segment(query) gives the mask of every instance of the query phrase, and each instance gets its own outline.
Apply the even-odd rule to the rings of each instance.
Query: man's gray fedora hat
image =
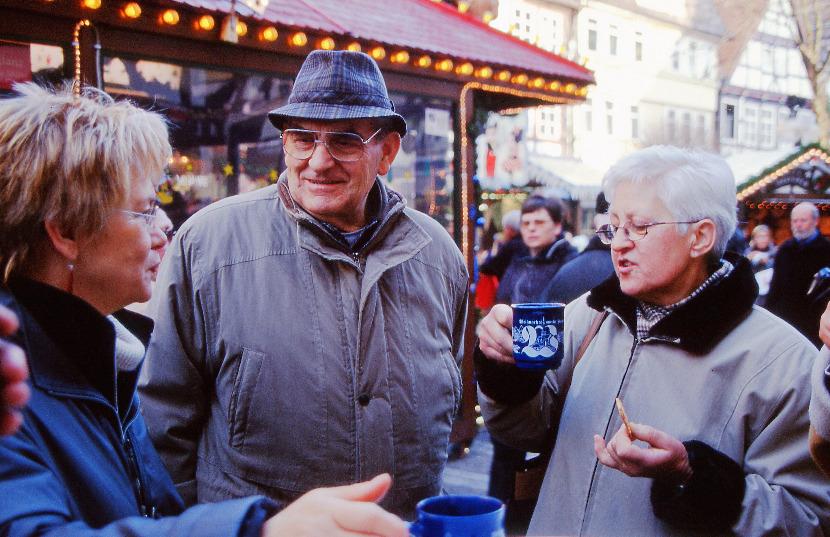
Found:
[[[268,113],[268,118],[278,129],[283,130],[285,123],[291,119],[335,120],[365,118],[390,118],[393,129],[403,137],[406,133],[406,123],[403,117],[394,111],[394,105],[389,98],[383,76],[378,66],[370,56],[360,52],[315,50],[308,55],[296,78],[287,104]]]

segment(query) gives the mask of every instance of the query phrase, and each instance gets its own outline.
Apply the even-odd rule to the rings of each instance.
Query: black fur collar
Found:
[[[724,258],[734,265],[733,271],[713,286],[708,287],[691,300],[657,323],[652,333],[679,340],[680,347],[690,353],[700,355],[708,353],[736,326],[749,314],[758,294],[758,286],[749,262],[745,257],[727,252]],[[617,276],[615,274],[592,290],[587,300],[590,307],[600,311],[607,307],[620,317],[628,327],[632,334],[636,333],[636,313],[637,301],[631,297],[622,293]]]

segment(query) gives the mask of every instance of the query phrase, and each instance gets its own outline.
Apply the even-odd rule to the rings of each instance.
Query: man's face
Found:
[[[381,131],[365,147],[364,155],[355,162],[344,162],[334,159],[322,142],[317,144],[311,156],[305,160],[295,158],[285,153],[288,185],[293,200],[314,217],[345,232],[358,230],[366,224],[365,211],[367,198],[377,175],[383,175],[388,172],[400,146],[400,135],[395,132],[385,133]],[[361,119],[326,121],[298,119],[290,123],[288,127],[315,131],[356,133],[367,141],[379,127],[372,119]]]
[[[794,208],[791,214],[791,228],[793,235],[796,239],[803,240],[809,238],[813,233],[816,227],[816,220],[813,216],[812,212],[808,206],[803,206],[799,205]]]
[[[548,211],[542,208],[535,211],[521,215],[521,233],[523,241],[534,256],[544,248],[552,244],[561,231],[562,226],[561,223],[554,223]]]
[[[676,224],[649,226],[646,236],[636,241],[629,240],[622,229],[618,230],[611,243],[612,259],[624,293],[637,299],[659,305],[671,305],[688,296],[698,285],[694,271],[688,270],[692,262],[690,233],[680,235]],[[610,224],[622,227],[629,219],[641,223],[676,221],[652,189],[639,187],[624,182],[617,187],[609,208]]]

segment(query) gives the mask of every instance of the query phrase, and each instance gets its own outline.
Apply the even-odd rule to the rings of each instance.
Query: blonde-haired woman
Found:
[[[749,245],[749,250],[746,256],[751,261],[753,270],[756,273],[772,267],[774,262],[774,258],[777,248],[772,239],[772,233],[770,229],[767,225],[761,224],[753,228]]]
[[[371,503],[389,488],[389,476],[347,487],[313,491],[275,516],[272,501],[253,497],[183,510],[183,504],[148,438],[135,390],[138,374],[153,325],[150,319],[122,309],[130,303],[148,300],[166,238],[156,221],[156,187],[171,152],[165,120],[159,115],[113,99],[101,91],[85,87],[76,97],[71,86],[54,91],[29,84],[16,86],[17,95],[0,101],[0,296],[0,304],[14,310],[21,324],[13,340],[25,351],[31,376],[31,400],[23,412],[23,425],[16,434],[0,439],[0,533],[18,536],[60,534],[152,536],[159,535],[249,536],[297,534],[315,524],[306,534],[337,535],[333,528],[350,527],[360,532],[373,524],[378,535],[407,535],[406,524]],[[340,518],[348,518],[352,524],[338,524]]]

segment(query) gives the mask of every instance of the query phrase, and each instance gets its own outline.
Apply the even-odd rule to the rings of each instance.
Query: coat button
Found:
[[[370,394],[364,393],[363,393],[358,396],[357,400],[360,405],[364,407],[368,405],[372,398]]]

